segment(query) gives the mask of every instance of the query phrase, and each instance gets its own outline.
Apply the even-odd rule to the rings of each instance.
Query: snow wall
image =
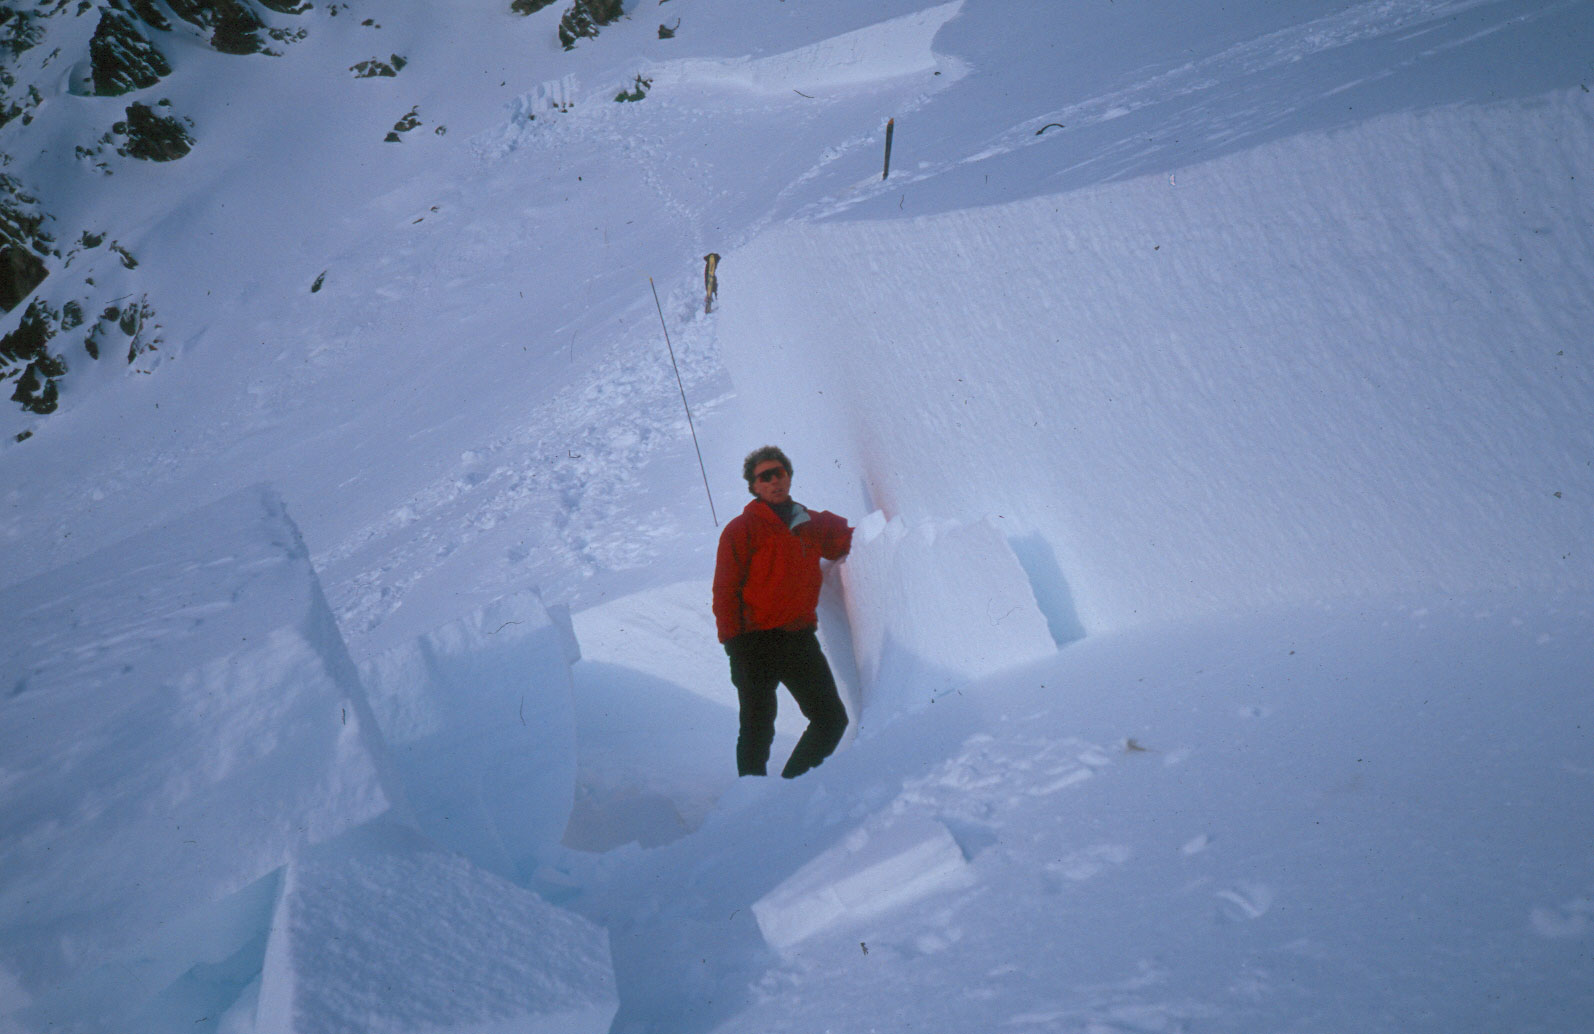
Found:
[[[0,612],[7,614],[0,651],[10,684],[0,702],[0,873],[0,1027],[8,1013],[40,1028],[109,1019],[130,1023],[145,1002],[196,963],[216,963],[244,949],[269,916],[273,874],[304,846],[329,839],[390,809],[400,800],[360,685],[299,536],[274,492],[257,487],[45,575],[0,590]]]
[[[347,652],[298,531],[273,490],[257,486],[55,571],[0,589],[0,654],[9,680],[0,701],[0,1031],[217,1029],[232,1034],[332,1034],[353,1029],[604,1032],[618,1007],[605,932],[502,877],[556,842],[569,815],[575,771],[570,666],[578,655],[567,615],[528,590],[494,603],[371,663],[369,693]]]
[[[571,813],[575,782],[575,728],[570,667],[580,656],[567,611],[546,607],[536,591],[527,590],[500,600],[362,664],[361,673],[380,729],[404,784],[422,832],[500,876],[529,875],[561,837]]]
[[[828,656],[841,657],[841,627],[856,667],[837,663],[838,682],[846,688],[849,712],[855,716],[866,709],[877,715],[917,709],[944,694],[1011,665],[1040,659],[1055,652],[1056,645],[1015,554],[993,522],[906,521],[875,511],[857,523],[851,553],[840,567],[846,620],[836,621],[827,608],[820,611]]]
[[[1506,107],[1459,107],[1387,116],[1332,133],[1302,135],[1184,170],[1001,206],[887,221],[780,225],[723,260],[718,342],[737,385],[779,386],[779,405],[746,403],[737,443],[781,442],[795,460],[798,498],[854,518],[878,508],[890,518],[991,522],[1004,529],[1056,639],[1193,615],[1371,593],[1594,589],[1594,338],[1594,193],[1594,97],[1579,91]],[[887,602],[854,597],[855,614]]]

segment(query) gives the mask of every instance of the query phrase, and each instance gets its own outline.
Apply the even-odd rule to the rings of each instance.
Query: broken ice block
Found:
[[[434,844],[415,831],[381,820],[309,851],[288,867],[273,922],[256,1007],[254,1030],[276,1034],[346,1034],[351,1031],[381,1031],[387,1034],[509,1034],[604,1034],[619,1007],[606,932],[594,925]]]
[[[782,953],[819,932],[871,919],[940,891],[967,884],[971,876],[961,849],[943,824],[922,816],[896,816],[874,828],[866,827],[854,831],[842,842],[819,855],[753,905],[752,910],[767,943]]]
[[[209,909],[283,865],[300,846],[332,837],[389,809],[396,796],[362,689],[297,531],[274,492],[258,486],[41,576],[0,589],[0,668],[11,682],[0,694],[0,1014],[29,1011],[32,1023],[61,1026],[82,1021],[134,961],[141,975],[116,1004],[122,1020],[138,1005],[129,995],[151,996],[201,955],[150,958],[140,945],[189,916]]]

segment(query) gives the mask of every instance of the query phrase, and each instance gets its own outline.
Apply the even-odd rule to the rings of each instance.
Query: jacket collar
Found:
[[[760,499],[753,498],[743,512],[759,520],[767,520],[776,525],[793,530],[810,520],[808,512],[803,505],[793,500],[790,521],[784,523],[774,508]]]

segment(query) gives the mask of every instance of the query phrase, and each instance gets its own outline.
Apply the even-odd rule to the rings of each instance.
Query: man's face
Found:
[[[761,462],[755,469],[752,488],[755,495],[766,503],[778,505],[789,501],[790,476],[779,461],[769,460]]]

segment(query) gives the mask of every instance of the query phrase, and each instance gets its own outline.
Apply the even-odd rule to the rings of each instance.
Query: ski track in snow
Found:
[[[675,538],[680,529],[670,513],[657,513],[638,527],[615,520],[623,499],[637,488],[637,472],[661,445],[679,442],[687,426],[667,358],[648,353],[654,342],[624,342],[591,372],[584,387],[569,387],[535,409],[526,424],[462,454],[458,472],[410,497],[396,511],[317,559],[330,569],[359,564],[359,556],[375,552],[378,562],[341,580],[330,597],[341,624],[355,638],[371,631],[402,604],[406,588],[427,576],[433,565],[488,532],[514,521],[517,540],[530,544],[513,547],[503,560],[509,565],[564,570],[566,575],[640,567],[656,554],[657,543]],[[682,377],[689,391],[709,382],[720,372],[701,317],[674,330]],[[698,403],[697,416],[712,414],[723,398]],[[681,307],[673,297],[669,311],[679,316]]]

